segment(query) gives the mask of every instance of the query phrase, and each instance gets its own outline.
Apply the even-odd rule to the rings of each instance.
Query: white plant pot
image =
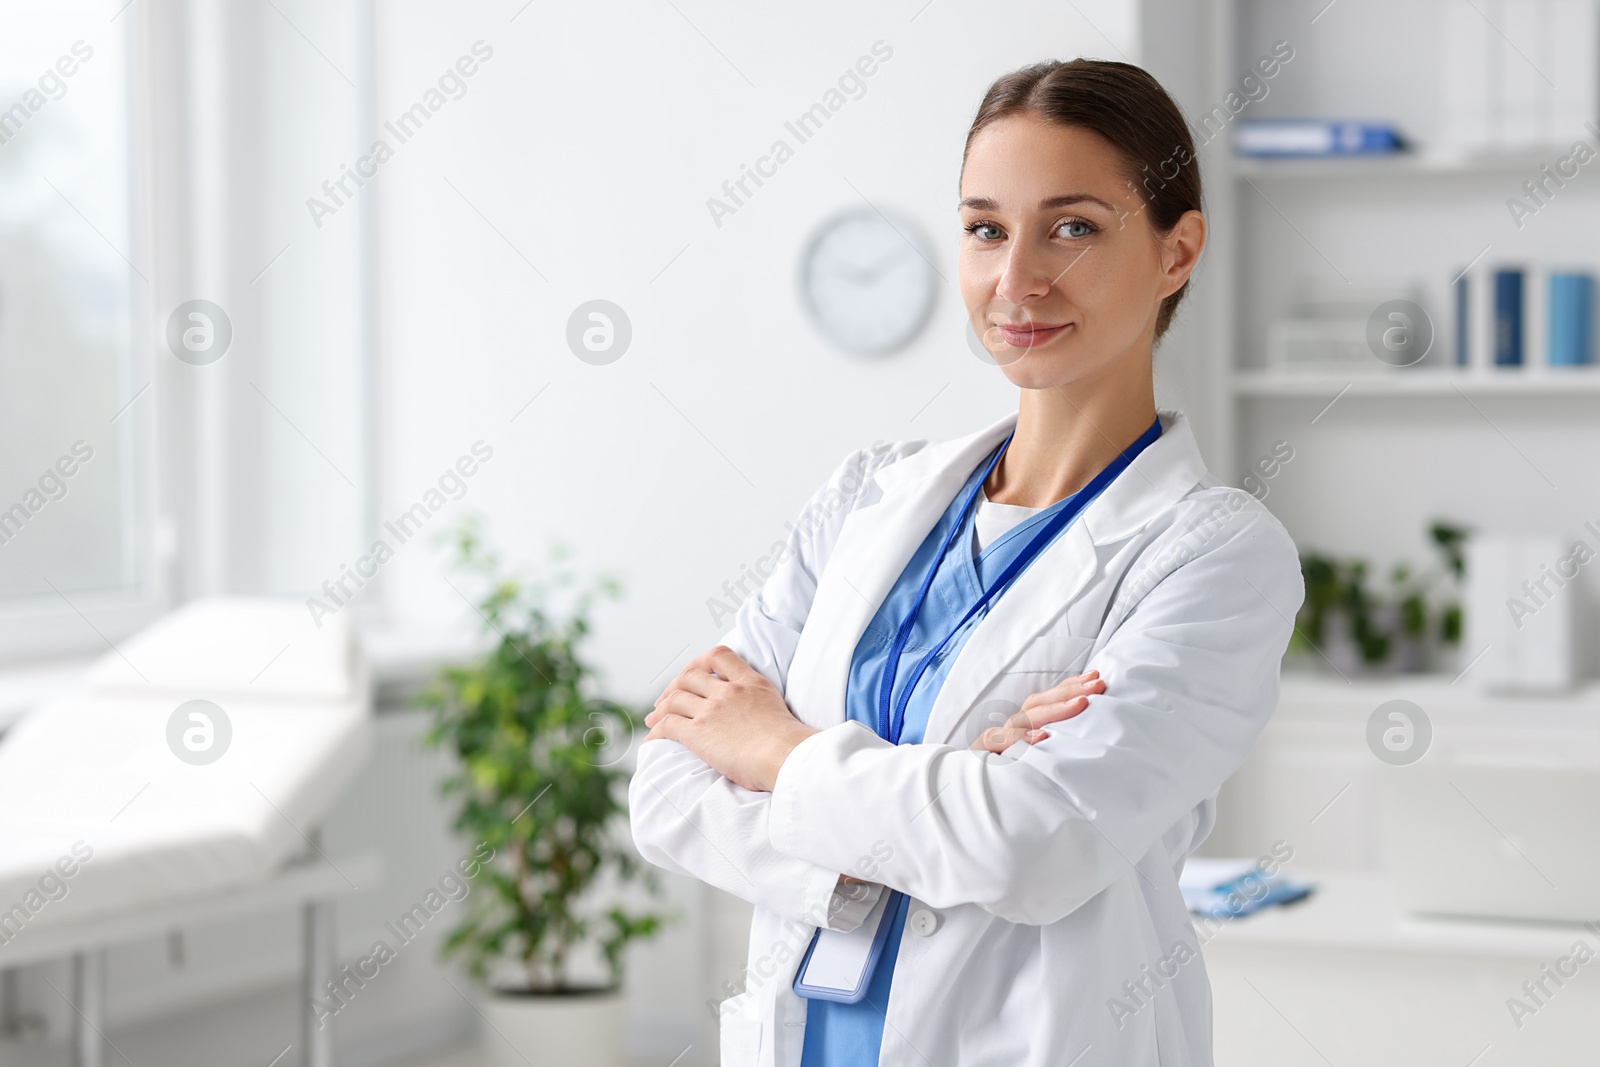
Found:
[[[483,1003],[484,1017],[491,1028],[484,1036],[495,1067],[626,1067],[623,1040],[623,997],[620,991],[522,994],[492,991]]]

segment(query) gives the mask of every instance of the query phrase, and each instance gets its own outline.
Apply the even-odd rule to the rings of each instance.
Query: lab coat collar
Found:
[[[1078,521],[1086,527],[1094,544],[1099,545],[1123,539],[1139,529],[1194,486],[1207,473],[1186,415],[1177,411],[1157,411],[1162,424],[1162,434],[1133,460],[1129,467],[1086,508]],[[904,491],[931,492],[935,482],[961,485],[981,459],[997,446],[1016,425],[1017,412],[1010,412],[993,424],[963,437],[933,444],[881,470],[876,478],[887,497]]]
[[[1163,433],[1143,451],[1015,581],[978,624],[952,668],[933,705],[924,732],[924,742],[969,744],[980,729],[995,724],[988,716],[972,717],[973,709],[982,708],[981,697],[1024,649],[1068,608],[1099,573],[1103,564],[1097,547],[1127,538],[1168,510],[1205,476],[1205,468],[1186,418],[1180,412],[1158,412]],[[1015,413],[959,441],[940,458],[937,453],[927,461],[936,480],[963,482],[980,457],[996,445],[1015,424]],[[934,493],[931,483],[915,477],[894,487],[894,496],[909,490]],[[942,486],[937,496],[949,498]]]
[[[807,630],[819,639],[801,642],[791,666],[786,694],[795,713],[810,725],[824,729],[843,721],[849,668],[860,635],[923,539],[980,460],[1015,426],[1013,413],[972,434],[927,446],[881,469],[874,477],[883,494],[875,501],[861,503],[849,516],[815,594]],[[978,624],[941,689],[924,732],[924,742],[941,743],[950,737],[981,693],[1028,644],[1072,604],[1101,568],[1097,546],[1128,537],[1179,501],[1206,473],[1187,421],[1180,412],[1159,412],[1164,432],[1040,554]]]

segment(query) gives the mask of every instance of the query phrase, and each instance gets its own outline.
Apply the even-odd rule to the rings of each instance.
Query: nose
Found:
[[[1041,250],[1024,241],[1013,240],[1007,251],[1004,267],[996,287],[996,295],[1001,299],[1019,307],[1031,300],[1037,300],[1049,292],[1054,280],[1046,271],[1045,260]]]

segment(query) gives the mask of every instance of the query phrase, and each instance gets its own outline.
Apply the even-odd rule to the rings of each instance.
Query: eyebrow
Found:
[[[1072,193],[1048,198],[1040,202],[1039,209],[1044,210],[1070,206],[1080,203],[1092,203],[1113,212],[1119,210],[1116,206],[1098,197],[1085,193]],[[961,200],[958,207],[989,211],[995,210],[999,207],[995,200],[985,197],[968,197]]]

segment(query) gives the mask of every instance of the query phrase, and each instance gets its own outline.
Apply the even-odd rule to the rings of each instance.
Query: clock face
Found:
[[[931,314],[938,277],[914,229],[897,219],[893,224],[869,207],[832,217],[821,226],[802,256],[800,280],[804,304],[819,330],[837,346],[857,354],[885,354],[904,346],[918,333]]]

